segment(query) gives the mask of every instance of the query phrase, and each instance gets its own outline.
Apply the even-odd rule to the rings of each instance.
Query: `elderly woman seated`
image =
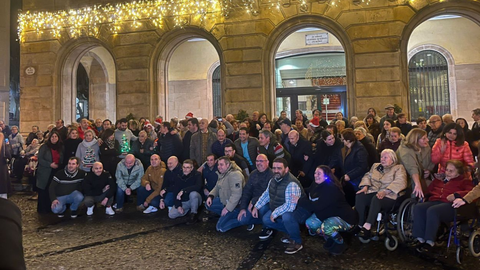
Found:
[[[397,157],[394,151],[389,148],[381,152],[381,162],[373,165],[370,171],[363,177],[359,186],[360,190],[357,192],[355,208],[359,214],[359,224],[363,224],[362,229],[359,235],[362,239],[367,240],[371,238],[371,228],[376,219],[379,212],[383,210],[387,210],[393,208],[396,200],[399,196],[401,192],[407,188],[407,179],[406,172],[403,165],[397,163]],[[367,207],[369,207],[368,216],[366,214]]]
[[[418,241],[420,245],[417,249],[418,252],[429,252],[434,246],[438,229],[441,222],[450,222],[454,220],[455,209],[452,207],[452,203],[456,198],[460,198],[466,195],[473,187],[472,181],[468,180],[464,178],[464,167],[462,162],[457,160],[449,160],[446,164],[444,179],[434,179],[428,188],[429,199],[425,202],[417,204],[414,209],[413,235]]]

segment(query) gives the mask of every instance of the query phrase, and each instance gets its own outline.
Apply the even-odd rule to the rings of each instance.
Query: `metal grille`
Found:
[[[221,69],[219,65],[214,71],[212,77],[212,89],[213,95],[212,93],[213,105],[213,115],[216,116],[222,116],[222,106],[221,75]]]
[[[450,100],[448,74],[448,65],[446,59],[440,53],[429,50],[425,50],[414,55],[409,62],[409,86],[411,111],[412,119],[414,120],[421,116],[428,118],[434,114],[440,115],[450,113]]]

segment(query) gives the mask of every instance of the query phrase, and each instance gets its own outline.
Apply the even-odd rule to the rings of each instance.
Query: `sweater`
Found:
[[[99,146],[96,139],[91,140],[93,141],[87,142],[84,139],[78,146],[75,156],[79,158],[80,160],[80,169],[81,169],[88,172],[91,171],[91,168],[95,162],[100,160],[99,153]]]
[[[68,195],[75,191],[82,191],[82,182],[85,177],[85,172],[81,170],[78,170],[72,173],[68,172],[67,166],[64,169],[57,172],[54,176],[49,188],[49,193],[51,201],[57,200],[57,197]]]
[[[320,184],[313,183],[306,191],[307,195],[300,198],[296,207],[301,207],[315,214],[319,220],[323,221],[331,217],[339,217],[351,225],[356,225],[358,222],[358,215],[346,201],[343,191],[337,186],[334,183],[326,181]]]
[[[82,183],[83,192],[84,196],[99,196],[103,194],[103,190],[108,184],[109,188],[106,192],[106,197],[110,199],[113,197],[116,191],[116,185],[115,181],[107,171],[103,171],[99,177],[94,172],[87,173]]]

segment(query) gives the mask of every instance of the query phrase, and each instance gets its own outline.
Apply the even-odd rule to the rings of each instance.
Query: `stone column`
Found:
[[[10,0],[0,0],[0,51],[2,52],[0,55],[0,120],[5,121],[8,125],[9,117],[9,101],[10,67]]]

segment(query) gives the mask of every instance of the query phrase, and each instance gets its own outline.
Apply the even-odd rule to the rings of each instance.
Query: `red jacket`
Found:
[[[446,150],[442,155],[441,150],[442,139],[437,139],[432,149],[431,159],[434,164],[439,164],[438,173],[444,173],[445,171],[446,162],[450,160],[455,159],[461,161],[465,164],[473,167],[474,163],[473,156],[469,146],[468,142],[465,141],[463,145],[457,146],[455,141],[445,140],[446,146]]]
[[[462,197],[466,195],[470,191],[473,189],[473,185],[472,181],[465,179],[463,175],[461,175],[452,179],[445,184],[442,179],[435,179],[428,187],[428,192],[430,195],[428,201],[440,201],[448,203],[447,196],[456,193]]]
[[[80,137],[83,141],[84,137],[84,132],[81,127],[80,125],[78,128],[78,130],[77,128],[79,139]],[[98,132],[97,130],[92,128],[90,126],[86,129],[89,130],[93,130],[96,136],[98,136]]]

